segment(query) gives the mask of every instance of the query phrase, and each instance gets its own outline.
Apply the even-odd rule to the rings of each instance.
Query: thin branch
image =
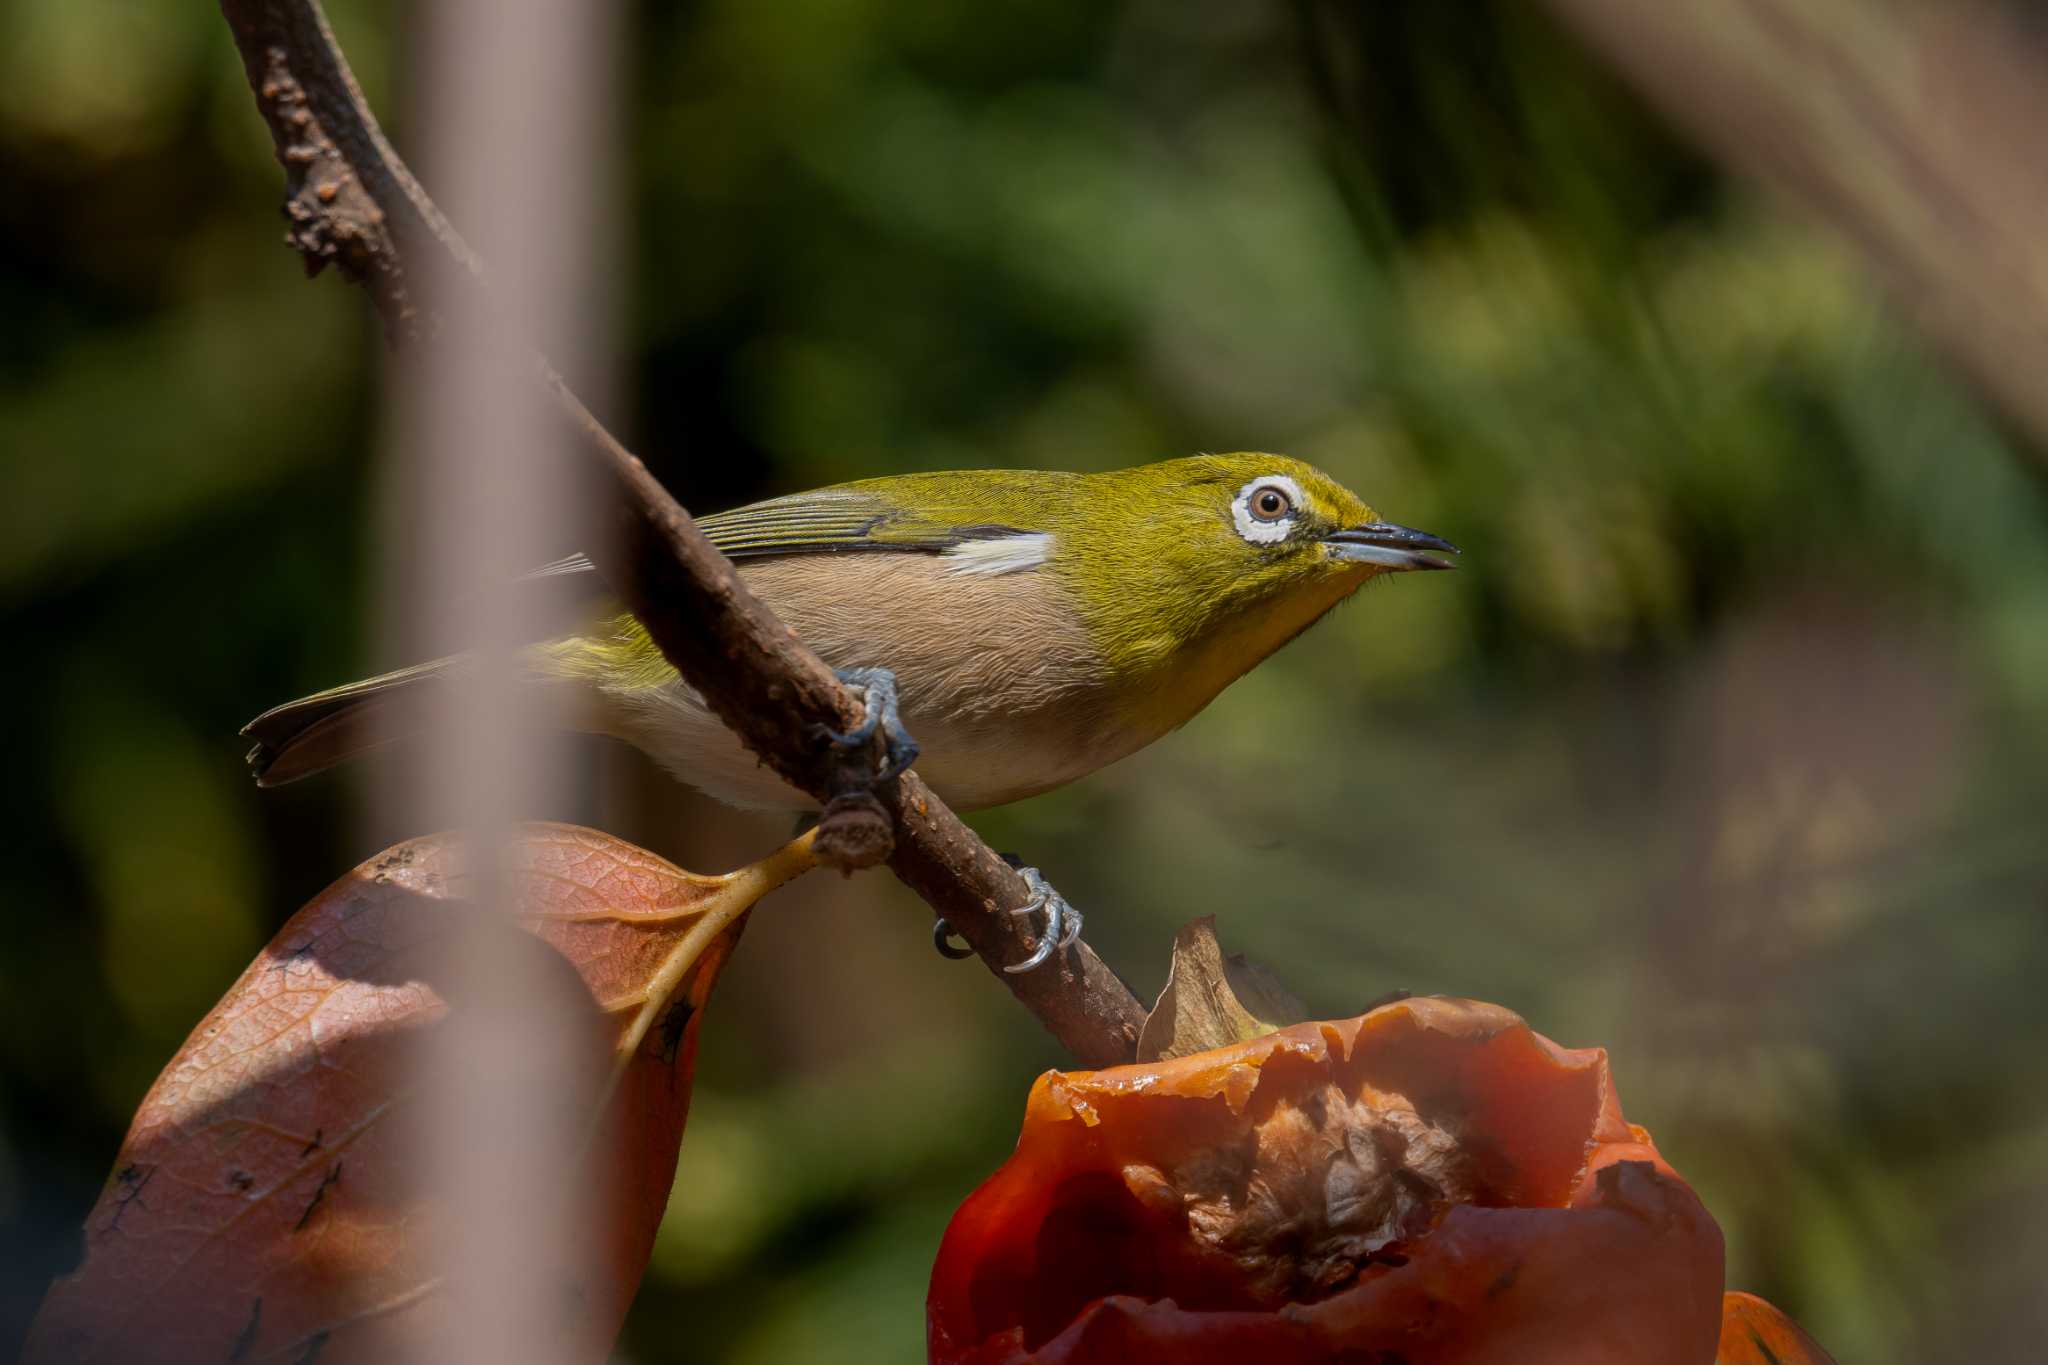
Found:
[[[954,928],[994,973],[1082,1065],[1101,1066],[1130,1060],[1146,1011],[1084,942],[1030,973],[1008,974],[999,968],[1027,957],[1033,943],[1026,925],[1006,912],[1029,898],[1025,883],[912,773],[872,789],[872,804],[861,796],[873,756],[842,752],[821,738],[824,728],[851,729],[861,708],[821,661],[747,589],[730,564],[640,461],[612,437],[543,360],[540,376],[562,406],[582,447],[607,470],[616,499],[619,535],[592,549],[592,558],[670,661],[728,725],[776,772],[826,805],[820,845],[836,845],[842,867],[867,866],[885,853],[892,870]],[[369,111],[316,0],[220,0],[286,176],[287,239],[314,274],[331,263],[368,288],[394,343],[432,333],[433,310],[416,272],[406,270],[407,251],[441,249],[465,266],[461,278],[481,283],[481,265],[392,149]]]

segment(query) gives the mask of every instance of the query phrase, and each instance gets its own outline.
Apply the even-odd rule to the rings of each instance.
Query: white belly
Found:
[[[1104,664],[1056,586],[1037,571],[978,575],[949,574],[936,555],[875,553],[843,556],[793,556],[741,564],[742,578],[834,668],[886,666],[897,675],[904,723],[921,747],[915,771],[951,805],[966,810],[1002,804],[1064,784],[1125,756],[1157,735],[1132,733],[1113,697]],[[786,784],[742,746],[679,679],[664,686],[629,690],[601,688],[603,728],[649,753],[680,779],[738,807],[798,810],[815,809],[816,801]]]
[[[1034,724],[1030,715],[965,726],[905,708],[904,723],[921,747],[915,771],[953,808],[964,811],[1004,804],[1063,785],[1125,755],[1077,742],[1069,724]],[[816,800],[784,782],[718,721],[692,690],[677,681],[664,687],[609,697],[607,730],[651,755],[678,779],[736,807],[798,811],[816,809]]]

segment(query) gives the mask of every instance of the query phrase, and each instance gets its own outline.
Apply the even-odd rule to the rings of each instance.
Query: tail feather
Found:
[[[430,691],[459,661],[451,657],[338,687],[274,707],[249,722],[240,733],[255,741],[245,760],[260,787],[275,787],[310,776],[349,758],[373,750],[424,728]]]

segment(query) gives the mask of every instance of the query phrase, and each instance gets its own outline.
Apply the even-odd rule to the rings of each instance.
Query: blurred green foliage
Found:
[[[1372,588],[1165,743],[1079,787],[977,821],[999,847],[1025,849],[1089,915],[1091,938],[1143,993],[1158,989],[1173,927],[1200,913],[1331,1016],[1397,986],[1499,999],[1566,1044],[1608,1046],[1627,1101],[1728,1230],[1731,1280],[1789,1307],[1846,1361],[2035,1360],[2048,1252],[2047,972],[2048,514],[2040,468],[1923,352],[1846,250],[1730,185],[1659,131],[1592,63],[1522,6],[704,0],[637,8],[625,108],[631,249],[614,262],[631,396],[614,416],[689,505],[705,508],[864,473],[981,465],[1105,468],[1204,449],[1277,448],[1320,462],[1392,517],[1463,543],[1463,572]],[[259,794],[241,775],[235,729],[263,705],[378,667],[374,621],[378,339],[363,299],[329,280],[308,286],[279,242],[276,169],[217,13],[116,0],[10,0],[0,7],[0,599],[15,664],[0,673],[9,730],[0,989],[0,1355],[67,1254],[134,1102],[199,1013],[300,900],[401,831],[353,813],[351,778]],[[913,1359],[925,1272],[948,1211],[1008,1150],[1029,1078],[1059,1055],[979,969],[938,961],[908,893],[876,876],[797,887],[759,914],[715,1006],[674,1202],[622,1351],[635,1361]],[[597,820],[706,871],[758,856],[782,831],[708,806],[594,742],[604,799],[536,813]],[[388,6],[333,0],[335,22],[380,108],[405,36]]]

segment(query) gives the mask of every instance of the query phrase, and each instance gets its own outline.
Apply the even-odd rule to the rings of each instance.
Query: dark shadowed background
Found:
[[[1627,1106],[1715,1209],[1729,1237],[1730,1283],[1778,1300],[1847,1362],[2033,1361],[2048,1323],[2048,990],[2048,492],[2037,464],[1899,320],[1846,246],[1697,160],[1569,40],[1519,4],[1363,6],[1342,26],[1284,4],[707,0],[635,8],[623,112],[626,239],[607,255],[625,384],[599,406],[694,510],[868,474],[984,465],[1104,469],[1202,450],[1279,449],[1318,462],[1394,519],[1463,544],[1462,571],[1376,585],[1155,748],[1070,790],[975,819],[996,847],[1026,851],[1087,914],[1091,941],[1150,999],[1175,925],[1201,913],[1329,1016],[1398,987],[1497,999],[1564,1044],[1608,1046]],[[64,1267],[135,1102],[194,1021],[301,900],[408,829],[359,814],[360,771],[261,794],[244,777],[236,728],[271,703],[399,662],[374,615],[382,528],[382,344],[364,298],[330,279],[308,284],[280,239],[278,170],[217,11],[128,0],[5,0],[0,7],[0,551],[6,774],[0,785],[0,1357],[10,1356],[50,1274]],[[673,1203],[620,1355],[643,1362],[914,1359],[925,1277],[947,1213],[1009,1150],[1029,1079],[1061,1056],[980,967],[934,956],[923,906],[886,876],[815,877],[766,904],[718,992]],[[594,739],[582,782],[539,815],[593,821],[706,872],[760,857],[787,826],[720,810]],[[340,37],[403,147],[398,6],[331,0]]]

